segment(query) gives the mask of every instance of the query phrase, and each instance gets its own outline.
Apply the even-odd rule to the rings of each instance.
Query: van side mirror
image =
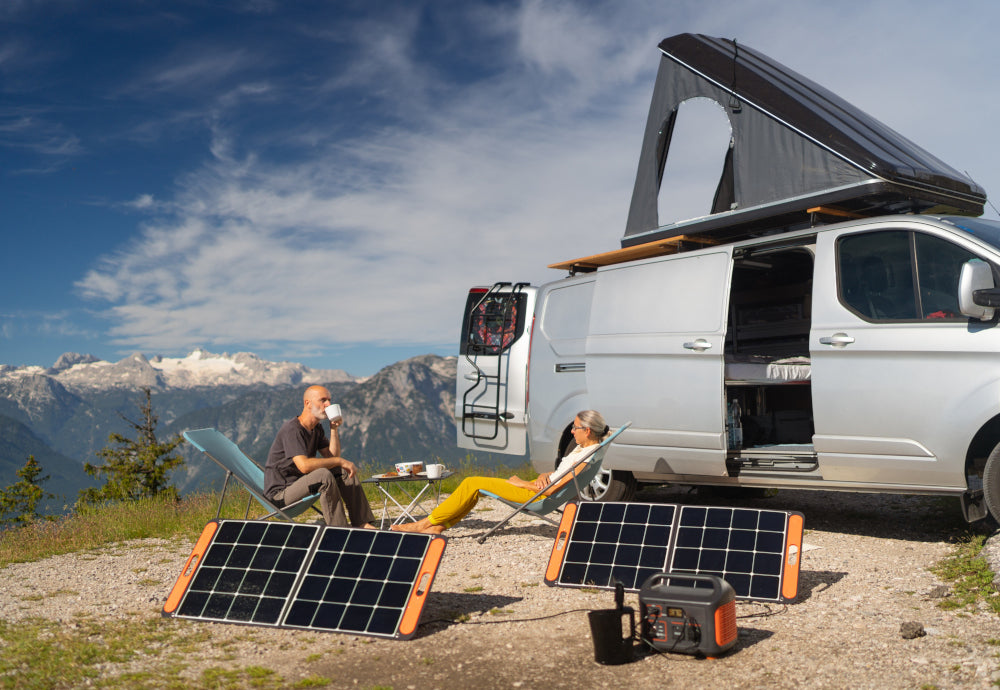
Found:
[[[958,287],[959,309],[962,314],[982,321],[988,321],[993,319],[996,307],[1000,307],[1000,290],[996,289],[991,266],[987,263],[978,259],[971,259],[962,265]]]

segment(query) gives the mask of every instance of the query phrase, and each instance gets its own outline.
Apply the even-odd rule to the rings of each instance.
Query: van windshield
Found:
[[[965,231],[971,235],[986,242],[999,249],[1000,249],[1000,222],[978,218],[962,217],[949,217],[941,219]]]

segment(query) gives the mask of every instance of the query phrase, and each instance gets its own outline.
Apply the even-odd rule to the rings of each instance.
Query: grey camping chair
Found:
[[[264,470],[241,451],[230,439],[214,428],[206,428],[182,432],[184,437],[223,468],[227,473],[217,512],[216,518],[219,518],[230,478],[234,477],[250,494],[246,513],[248,517],[253,498],[257,500],[268,512],[262,519],[278,516],[290,521],[296,516],[308,510],[321,497],[318,493],[306,497],[295,503],[279,508],[265,497]]]
[[[564,484],[550,496],[541,496],[548,488],[541,489],[526,502],[518,503],[504,499],[491,492],[480,489],[480,494],[497,500],[513,508],[512,512],[476,540],[482,544],[489,536],[500,529],[521,512],[527,512],[558,527],[559,522],[547,516],[549,512],[560,511],[566,503],[584,497],[582,491],[597,475],[601,468],[604,456],[608,448],[618,435],[632,425],[628,422],[611,434],[574,465],[572,471],[572,479]],[[578,471],[582,465],[587,465]]]

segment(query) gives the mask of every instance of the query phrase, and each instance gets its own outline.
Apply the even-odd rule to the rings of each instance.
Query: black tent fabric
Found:
[[[838,96],[762,54],[734,41],[693,34],[678,34],[659,43],[662,56],[646,126],[623,247],[680,234],[772,227],[803,221],[810,206],[835,204],[842,209],[859,213],[940,212],[981,216],[986,198],[984,190],[972,180]],[[660,227],[656,200],[678,108],[686,99],[707,97],[725,108],[732,130],[732,145],[725,161],[720,163],[722,174],[709,218]]]

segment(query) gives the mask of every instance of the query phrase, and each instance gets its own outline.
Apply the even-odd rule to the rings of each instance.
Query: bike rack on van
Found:
[[[516,301],[529,283],[517,283],[512,286],[510,282],[497,282],[477,301],[468,314],[469,327],[464,335],[466,339],[465,357],[478,374],[475,382],[466,391],[463,396],[462,432],[469,438],[484,440],[492,440],[498,437],[501,421],[514,417],[507,409],[507,379],[509,366],[510,348],[516,339]],[[496,345],[486,342],[475,342],[473,338],[475,313],[492,299],[500,308],[500,340]],[[487,374],[470,355],[474,355],[478,358],[497,356],[496,374]],[[496,398],[490,403],[472,402],[488,391],[491,381],[495,383]],[[468,420],[486,420],[492,422],[492,429],[486,424],[487,430],[477,434],[475,422],[470,424]],[[508,323],[514,337],[507,343]],[[502,292],[506,287],[511,287],[510,292]],[[484,388],[479,391],[480,383]]]

